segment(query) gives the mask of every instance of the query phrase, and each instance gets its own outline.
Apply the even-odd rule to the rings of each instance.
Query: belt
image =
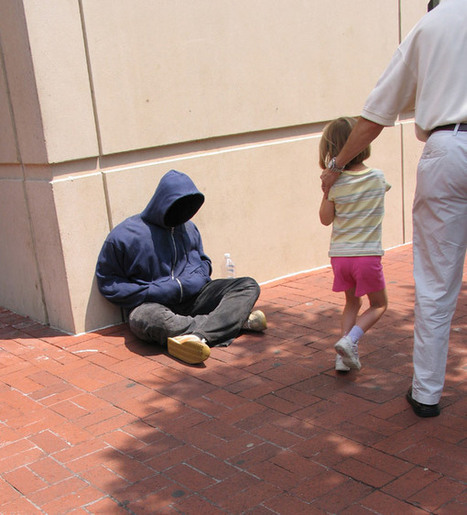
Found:
[[[431,133],[438,131],[453,131],[456,127],[457,124],[452,123],[454,124],[450,124],[436,127],[430,131],[433,132]],[[467,123],[460,123],[458,129],[458,131],[466,132],[467,130]]]

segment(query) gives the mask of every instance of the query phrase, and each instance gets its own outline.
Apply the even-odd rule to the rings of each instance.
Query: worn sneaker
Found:
[[[342,372],[346,372],[350,371],[350,367],[344,364],[342,356],[341,356],[338,354],[336,354],[335,365],[335,370],[338,371]]]
[[[261,310],[256,310],[249,314],[247,321],[243,325],[242,329],[258,332],[264,331],[267,327],[267,323],[265,314]]]
[[[351,338],[347,336],[343,336],[334,346],[337,353],[341,355],[345,365],[351,368],[359,370],[361,369],[361,364],[359,360],[358,350],[358,346],[352,342]]]
[[[210,347],[196,335],[182,335],[172,338],[168,338],[167,343],[168,353],[172,356],[188,364],[198,364],[204,362],[210,355]]]

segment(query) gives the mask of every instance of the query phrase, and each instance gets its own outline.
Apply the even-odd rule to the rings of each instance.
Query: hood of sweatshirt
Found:
[[[183,224],[192,218],[200,208],[204,202],[204,196],[197,188],[189,176],[181,172],[174,170],[170,170],[161,179],[153,196],[146,207],[141,213],[141,217],[145,222],[166,228],[170,228]]]

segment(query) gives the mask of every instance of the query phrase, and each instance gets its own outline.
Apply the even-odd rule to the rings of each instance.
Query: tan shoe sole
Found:
[[[207,344],[202,341],[195,335],[184,335],[179,337],[169,338],[167,341],[168,353],[172,356],[188,364],[198,364],[203,362],[209,358],[211,350]]]

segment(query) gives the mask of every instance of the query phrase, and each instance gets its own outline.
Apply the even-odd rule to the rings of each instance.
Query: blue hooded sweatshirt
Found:
[[[98,258],[96,273],[98,288],[102,295],[111,302],[130,310],[144,303],[153,302],[169,306],[179,304],[197,294],[210,279],[212,271],[210,258],[204,253],[200,234],[194,223],[189,221],[204,203],[204,197],[187,175],[172,169],[163,176],[152,198],[142,213],[128,218],[114,228],[107,237]]]

